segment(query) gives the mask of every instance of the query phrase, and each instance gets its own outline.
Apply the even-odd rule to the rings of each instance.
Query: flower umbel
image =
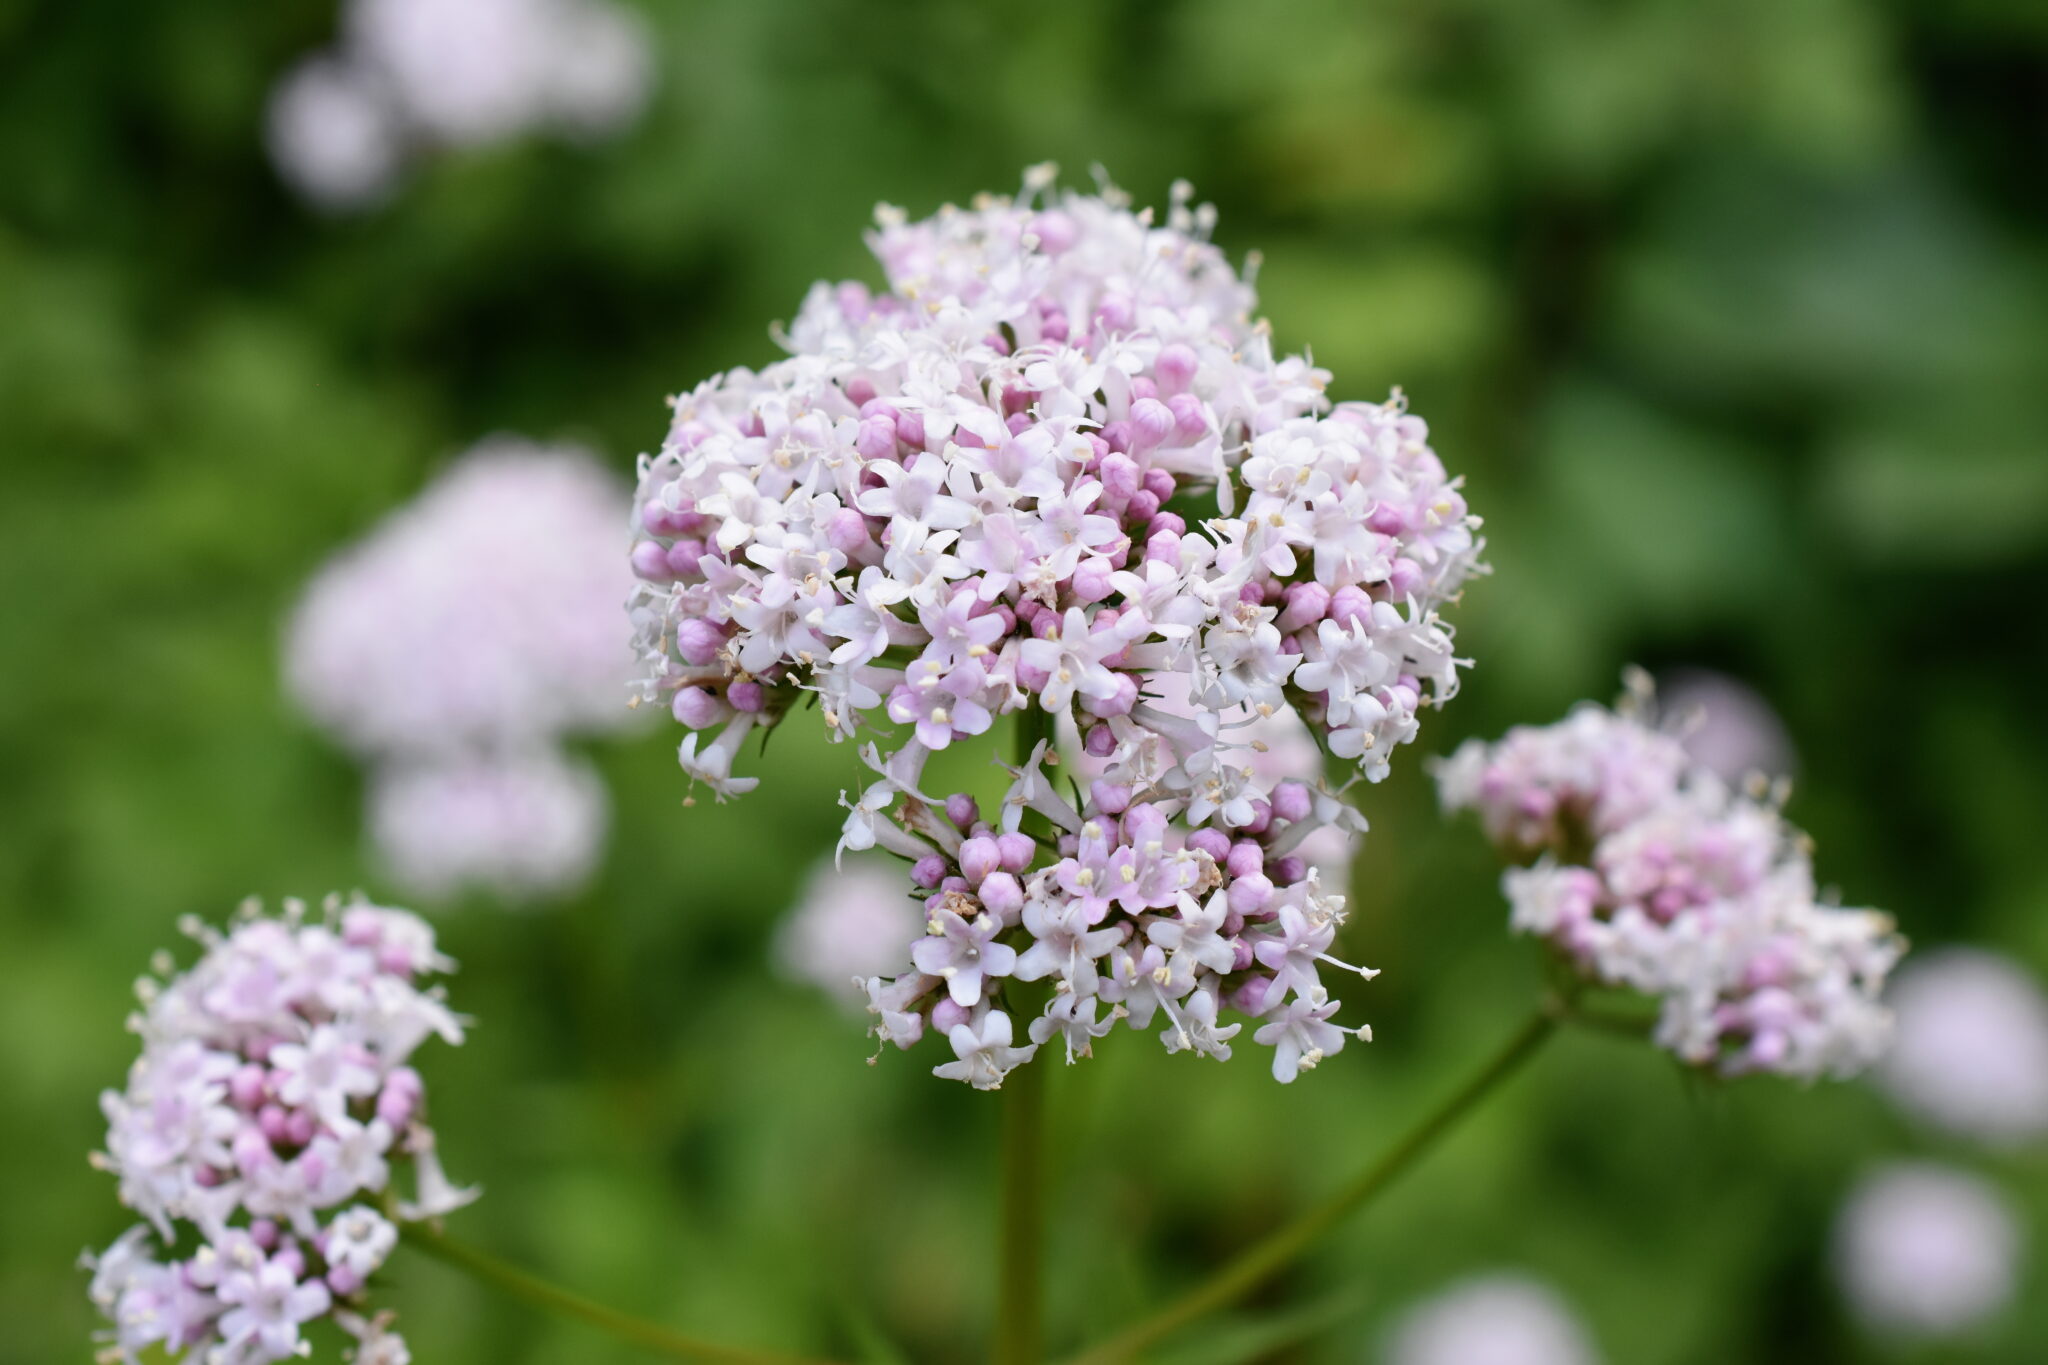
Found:
[[[1222,1005],[1254,1016],[1284,1081],[1342,1046],[1312,953],[1280,983],[1258,951],[1277,935],[1328,937],[1342,917],[1342,890],[1321,883],[1300,850],[1317,830],[1362,828],[1317,769],[1272,773],[1259,727],[1292,712],[1330,753],[1378,781],[1421,712],[1456,692],[1459,662],[1439,611],[1478,568],[1477,522],[1404,401],[1330,404],[1327,374],[1302,356],[1276,356],[1250,285],[1207,238],[1215,214],[1178,185],[1163,224],[1109,187],[1094,195],[1057,191],[1041,166],[1016,198],[986,197],[915,224],[885,207],[870,238],[889,287],[817,285],[782,339],[791,355],[760,371],[734,370],[676,398],[668,440],[641,464],[635,610],[643,700],[663,702],[693,734],[681,745],[682,766],[722,800],[754,785],[734,772],[741,740],[813,700],[834,740],[877,732],[864,756],[877,778],[850,795],[843,848],[882,847],[914,862],[929,928],[900,977],[869,984],[883,1037],[906,1047],[932,1024],[959,1053],[941,1072],[988,1088],[1057,1032],[1073,1059],[1118,1018],[1162,1031],[1168,1048],[1224,1057],[1238,1025],[1216,1026]],[[1090,761],[1089,790],[1062,791],[1044,746],[1016,769],[1002,808],[985,821],[963,795],[940,803],[918,789],[927,756],[1030,713],[1050,719]],[[1006,981],[1052,981],[1054,999],[1026,1031],[1010,1022]]]
[[[143,1007],[130,1021],[144,1046],[124,1088],[101,1097],[110,1128],[100,1164],[119,1177],[121,1201],[145,1218],[102,1253],[86,1256],[94,1302],[110,1320],[106,1360],[132,1362],[150,1346],[220,1365],[251,1365],[306,1354],[303,1324],[327,1314],[387,1359],[403,1358],[402,1342],[356,1310],[398,1235],[387,1209],[404,1218],[437,1218],[476,1197],[442,1177],[425,1117],[424,1085],[408,1059],[427,1037],[460,1043],[464,1024],[424,981],[454,965],[435,950],[431,928],[406,911],[332,900],[318,918],[293,901],[275,918],[247,906],[227,933],[191,923],[205,955],[189,972],[139,986]],[[394,1167],[415,1166],[415,1201],[395,1202]]]
[[[1515,930],[1544,937],[1585,978],[1662,998],[1656,1041],[1689,1063],[1715,1066],[1724,1072],[1771,1071],[1806,1078],[1852,1075],[1878,1060],[1891,1036],[1891,1017],[1879,999],[1886,976],[1905,948],[1887,915],[1825,904],[1816,893],[1808,840],[1779,814],[1780,793],[1731,791],[1715,774],[1690,762],[1675,736],[1653,725],[1647,690],[1642,687],[1615,712],[1586,703],[1552,727],[1519,727],[1492,745],[1470,740],[1437,770],[1444,807],[1477,810],[1493,841],[1528,865],[1510,868],[1503,880]]]

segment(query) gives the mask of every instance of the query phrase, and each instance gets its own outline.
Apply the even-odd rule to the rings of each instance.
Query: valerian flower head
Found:
[[[1879,1000],[1886,976],[1905,948],[1888,915],[1827,904],[1817,895],[1807,839],[1780,815],[1781,790],[1732,791],[1713,772],[1691,763],[1672,734],[1656,727],[1641,686],[1616,712],[1585,704],[1553,727],[1514,729],[1494,745],[1471,740],[1436,771],[1446,809],[1475,809],[1502,852],[1523,862],[1503,875],[1515,930],[1545,938],[1584,978],[1661,998],[1656,1040],[1683,1060],[1727,1072],[1770,1071],[1805,1078],[1852,1075],[1877,1061],[1891,1037],[1891,1015]]]
[[[910,861],[926,898],[925,936],[896,950],[899,976],[867,983],[879,1035],[904,1047],[936,1031],[957,1053],[940,1073],[987,1087],[1057,1034],[1071,1061],[1118,1021],[1160,1030],[1166,1048],[1222,1058],[1242,1024],[1219,1023],[1219,1009],[1248,1014],[1284,1081],[1336,1051],[1345,1036],[1317,973],[1338,960],[1321,951],[1270,965],[1269,943],[1333,934],[1344,910],[1340,870],[1362,823],[1321,776],[1325,751],[1375,782],[1417,730],[1419,711],[1454,694],[1461,669],[1441,610],[1479,568],[1478,522],[1403,401],[1331,404],[1328,375],[1303,356],[1277,356],[1250,283],[1209,239],[1214,213],[1177,185],[1163,222],[1114,191],[1060,192],[1040,166],[1017,197],[985,197],[917,223],[885,206],[869,239],[888,283],[816,285],[781,338],[790,354],[762,370],[734,370],[676,397],[668,439],[640,464],[634,613],[644,701],[663,703],[692,732],[679,751],[685,771],[723,800],[755,784],[739,772],[741,741],[813,703],[832,740],[874,736],[858,788],[844,792],[843,851],[881,847]],[[1039,744],[986,819],[962,794],[939,800],[920,790],[927,757],[1029,717],[1063,737],[1087,789],[1060,780],[1058,751]],[[1011,1024],[1019,983],[1051,982],[1052,997],[1028,1028]]]
[[[2018,1288],[2026,1238],[2020,1217],[2005,1194],[1979,1177],[1961,1170],[1926,1162],[1900,1162],[1877,1168],[1859,1181],[1836,1219],[1833,1251],[1837,1282],[1855,1318],[1873,1337],[1926,1340],[1964,1335],[1992,1320],[2010,1304]]]
[[[633,665],[615,614],[634,580],[618,560],[619,526],[627,511],[623,492],[587,452],[499,436],[476,445],[414,500],[324,567],[307,589],[288,630],[285,666],[288,687],[300,705],[338,740],[364,757],[462,751],[548,740],[567,732],[617,728],[629,720],[622,691]]]
[[[594,769],[584,761],[539,746],[517,750],[389,762],[376,769],[367,788],[370,833],[381,863],[404,893],[432,901],[445,900],[471,888],[487,891],[514,905],[574,890],[589,878],[601,853],[609,821],[608,793]]]
[[[1455,691],[1459,669],[1440,610],[1478,566],[1477,522],[1403,402],[1330,404],[1326,374],[1301,357],[1276,357],[1250,287],[1206,236],[1211,216],[1179,190],[1163,225],[1116,194],[1056,192],[1035,172],[1021,198],[986,198],[915,224],[886,208],[871,239],[889,288],[817,285],[783,338],[792,354],[760,371],[734,370],[676,398],[668,440],[640,466],[637,619],[644,699],[664,702],[692,730],[775,723],[812,692],[835,739],[892,726],[928,752],[985,732],[1001,717],[1036,707],[1067,718],[1111,749],[1128,742],[1143,698],[1174,691],[1210,715],[1294,710],[1369,777],[1384,777],[1393,748],[1413,737],[1418,709]],[[724,748],[701,740],[686,763],[721,798],[740,790]],[[1227,784],[1206,784],[1233,827],[1252,818]],[[1197,773],[1219,734],[1176,759]]]
[[[144,1046],[124,1089],[103,1094],[108,1145],[95,1162],[118,1177],[121,1201],[145,1219],[84,1264],[92,1271],[91,1298],[109,1320],[106,1359],[134,1363],[147,1348],[206,1362],[262,1363],[305,1354],[304,1324],[329,1314],[361,1340],[400,1360],[404,1347],[379,1318],[374,1324],[351,1312],[398,1238],[387,1208],[401,1218],[437,1218],[475,1197],[446,1181],[425,1118],[425,1090],[410,1056],[430,1036],[459,1044],[464,1026],[428,980],[454,965],[435,949],[431,928],[409,912],[335,900],[317,917],[292,901],[274,918],[248,906],[226,933],[190,924],[205,953],[190,971],[139,987],[143,1007],[130,1021]],[[412,1168],[413,1200],[398,1200],[398,1169]]]

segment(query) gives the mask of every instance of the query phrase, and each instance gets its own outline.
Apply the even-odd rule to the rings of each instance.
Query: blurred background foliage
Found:
[[[1494,568],[1457,614],[1472,681],[1363,803],[1372,820],[1346,947],[1387,970],[1362,999],[1380,1041],[1282,1090],[1254,1062],[1198,1067],[1127,1034],[1055,1077],[1054,1345],[1125,1318],[1356,1165],[1511,1026],[1537,988],[1475,832],[1436,820],[1422,755],[1613,691],[1621,664],[1716,666],[1756,685],[1786,718],[1803,760],[1792,808],[1848,900],[1893,908],[1916,940],[1980,939],[2048,969],[2048,653],[2038,645],[2048,566],[2048,11],[2035,0],[1438,0],[1434,3],[881,4],[828,0],[644,4],[659,44],[660,90],[635,130],[601,148],[532,141],[426,163],[382,210],[324,219],[281,188],[260,141],[270,82],[334,32],[331,4],[5,2],[0,4],[0,551],[7,661],[0,687],[0,1362],[85,1361],[93,1322],[72,1257],[125,1226],[110,1180],[89,1170],[98,1089],[124,1074],[128,985],[183,912],[222,917],[238,899],[366,885],[358,772],[281,701],[278,621],[308,573],[476,437],[497,429],[592,442],[623,469],[663,431],[662,395],[773,353],[767,330],[817,277],[872,276],[858,234],[878,198],[924,213],[1055,158],[1078,180],[1098,160],[1147,203],[1184,175],[1219,206],[1225,247],[1262,250],[1264,305],[1284,346],[1312,346],[1347,398],[1405,388],[1488,523]],[[993,1116],[984,1096],[927,1079],[923,1052],[868,1068],[859,1022],[766,969],[771,929],[837,826],[831,795],[856,781],[854,757],[792,727],[769,747],[758,794],[685,811],[667,731],[601,748],[619,812],[606,872],[577,902],[523,917],[480,902],[438,915],[475,1041],[426,1062],[450,1168],[490,1190],[453,1230],[604,1296],[735,1341],[973,1361],[988,1310]],[[1321,1329],[1270,1359],[1362,1362],[1403,1300],[1470,1269],[1526,1266],[1561,1286],[1614,1362],[2037,1361],[2048,1355],[2048,1256],[2036,1255],[2014,1312],[1964,1343],[1917,1353],[1858,1334],[1826,1277],[1827,1222],[1849,1181],[1880,1156],[1943,1151],[1862,1086],[1692,1085],[1643,1047],[1572,1036],[1411,1179],[1254,1307],[1311,1313]],[[422,1362],[611,1361],[629,1354],[403,1257],[390,1296]],[[2048,1161],[1957,1152],[2004,1183],[2048,1242]],[[1161,1359],[1216,1360],[1214,1331]]]

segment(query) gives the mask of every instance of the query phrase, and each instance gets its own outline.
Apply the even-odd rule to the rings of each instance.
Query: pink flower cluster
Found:
[[[107,1359],[131,1362],[150,1347],[220,1365],[255,1365],[306,1353],[303,1325],[328,1314],[359,1340],[358,1361],[398,1365],[408,1357],[385,1317],[361,1312],[366,1285],[398,1240],[398,1220],[436,1218],[475,1197],[446,1180],[426,1121],[424,1084],[408,1058],[429,1036],[460,1043],[463,1026],[425,979],[451,968],[424,922],[404,911],[332,901],[317,920],[289,901],[281,917],[263,917],[250,905],[226,935],[192,922],[186,927],[207,949],[196,967],[163,983],[147,977],[138,988],[144,1007],[130,1022],[144,1042],[125,1089],[103,1094],[108,1146],[96,1162],[119,1177],[121,1201],[145,1219],[103,1252],[87,1257],[93,1300],[111,1321]],[[412,1167],[413,1199],[396,1198],[393,1169]]]
[[[625,487],[586,450],[496,435],[470,448],[411,502],[321,567],[289,621],[284,663],[287,687],[303,711],[372,766],[366,790],[367,823],[383,869],[407,895],[431,901],[481,889],[512,905],[575,891],[600,860],[610,820],[608,794],[594,767],[562,745],[573,734],[620,728],[634,721],[624,693],[634,665],[617,612],[634,582],[618,551],[629,507]]]
[[[1890,1038],[1891,1019],[1878,996],[1903,947],[1887,915],[1824,904],[1817,897],[1807,838],[1784,821],[1775,801],[1731,790],[1714,774],[1691,763],[1677,737],[1646,723],[1647,696],[1639,696],[1616,712],[1586,704],[1552,727],[1517,727],[1493,745],[1470,740],[1437,771],[1445,808],[1475,810],[1502,851],[1526,862],[1503,877],[1515,930],[1544,937],[1586,978],[1662,997],[1657,1042],[1688,1062],[1727,1072],[1772,1071],[1805,1078],[1852,1075],[1876,1061]]]
[[[1169,1045],[1227,1052],[1209,1021],[1224,1004],[1251,1009],[1281,1048],[1285,1077],[1337,1046],[1312,968],[1248,988],[1264,938],[1284,932],[1311,963],[1339,917],[1342,900],[1276,868],[1312,825],[1351,819],[1312,769],[1289,785],[1259,772],[1248,728],[1292,708],[1330,752],[1377,781],[1428,705],[1454,694],[1460,665],[1438,611],[1478,567],[1477,523],[1404,402],[1330,404],[1327,374],[1302,356],[1276,357],[1249,284],[1207,238],[1214,214],[1178,186],[1163,225],[1107,187],[1096,196],[1057,191],[1041,166],[1018,198],[986,198],[915,224],[885,207],[870,238],[889,288],[816,285],[784,339],[791,355],[760,371],[733,370],[680,397],[664,448],[641,462],[636,619],[644,700],[663,702],[686,728],[681,765],[722,799],[756,785],[734,769],[745,738],[812,700],[835,740],[878,732],[864,756],[878,777],[850,806],[843,847],[882,845],[915,861],[937,905],[913,954],[920,967],[876,993],[888,1036],[906,1042],[911,1012],[940,1023],[961,1059],[940,1071],[990,1085],[1024,1048],[989,993],[1015,960],[1064,987],[1045,1014],[1084,1053],[1096,1000],[1142,1024],[1164,1012]],[[1051,822],[1037,843],[1020,833],[1010,804],[995,832],[939,815],[918,789],[927,756],[1033,711],[1069,729],[1102,774],[1078,807],[1054,795],[1035,758],[1013,789]],[[1140,879],[1110,895],[1070,887],[1074,867]]]

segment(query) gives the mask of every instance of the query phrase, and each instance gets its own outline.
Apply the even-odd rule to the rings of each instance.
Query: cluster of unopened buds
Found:
[[[265,917],[251,905],[225,935],[192,921],[187,928],[206,948],[195,968],[174,977],[167,959],[138,988],[144,1006],[130,1022],[144,1042],[125,1089],[101,1097],[110,1129],[100,1164],[119,1177],[121,1200],[145,1219],[88,1261],[93,1300],[112,1323],[103,1360],[133,1363],[149,1348],[212,1365],[256,1365],[306,1354],[305,1324],[327,1315],[355,1339],[358,1365],[401,1365],[410,1357],[388,1319],[366,1307],[366,1288],[397,1241],[399,1222],[439,1217],[475,1197],[446,1180],[425,1117],[425,1086],[408,1059],[429,1036],[459,1044],[464,1028],[426,979],[451,968],[425,923],[406,911],[332,901],[320,917],[289,901],[281,917]],[[393,1171],[410,1166],[413,1198],[398,1198]]]
[[[1496,744],[1469,741],[1437,771],[1445,808],[1477,810],[1491,840],[1517,861],[1503,879],[1515,930],[1547,939],[1584,978],[1662,998],[1655,1040],[1687,1062],[1734,1073],[1768,1071],[1804,1078],[1853,1075],[1877,1060],[1890,1038],[1891,1018],[1879,999],[1886,976],[1905,948],[1887,915],[1826,904],[1817,895],[1808,840],[1780,814],[1783,788],[1735,789],[1689,760],[1675,733],[1654,725],[1648,692],[1640,685],[1617,712],[1586,704],[1553,726],[1514,728]]]
[[[815,704],[835,740],[878,732],[862,753],[875,776],[850,806],[842,847],[883,846],[911,860],[932,904],[904,975],[869,986],[885,1037],[906,1045],[933,1023],[959,1055],[939,1072],[987,1086],[1057,1031],[1075,1057],[1120,1013],[1141,1026],[1164,1014],[1168,1046],[1222,1055],[1238,1026],[1215,1023],[1226,1005],[1253,1015],[1284,1080],[1343,1042],[1314,969],[1342,916],[1343,897],[1311,880],[1289,850],[1318,825],[1359,823],[1316,772],[1279,785],[1257,771],[1249,728],[1293,708],[1331,753],[1375,781],[1417,729],[1418,710],[1455,692],[1459,662],[1438,611],[1478,567],[1477,523],[1404,402],[1330,404],[1325,373],[1303,356],[1276,357],[1250,285],[1207,238],[1214,214],[1178,185],[1164,225],[1107,187],[1095,195],[1053,191],[1051,168],[1034,168],[1020,198],[988,198],[914,224],[885,207],[870,238],[889,288],[817,285],[784,339],[791,355],[760,371],[733,370],[676,399],[669,438],[640,468],[636,621],[644,701],[660,701],[688,728],[681,764],[722,799],[756,785],[733,770],[744,739],[801,704]],[[1053,791],[1043,747],[1020,766],[998,822],[985,832],[962,797],[934,801],[919,790],[927,756],[1023,716],[1073,735],[1100,777],[1072,803]],[[1059,984],[1025,1044],[997,996],[1008,977]],[[1019,825],[1026,806],[1046,822],[1032,838]]]

